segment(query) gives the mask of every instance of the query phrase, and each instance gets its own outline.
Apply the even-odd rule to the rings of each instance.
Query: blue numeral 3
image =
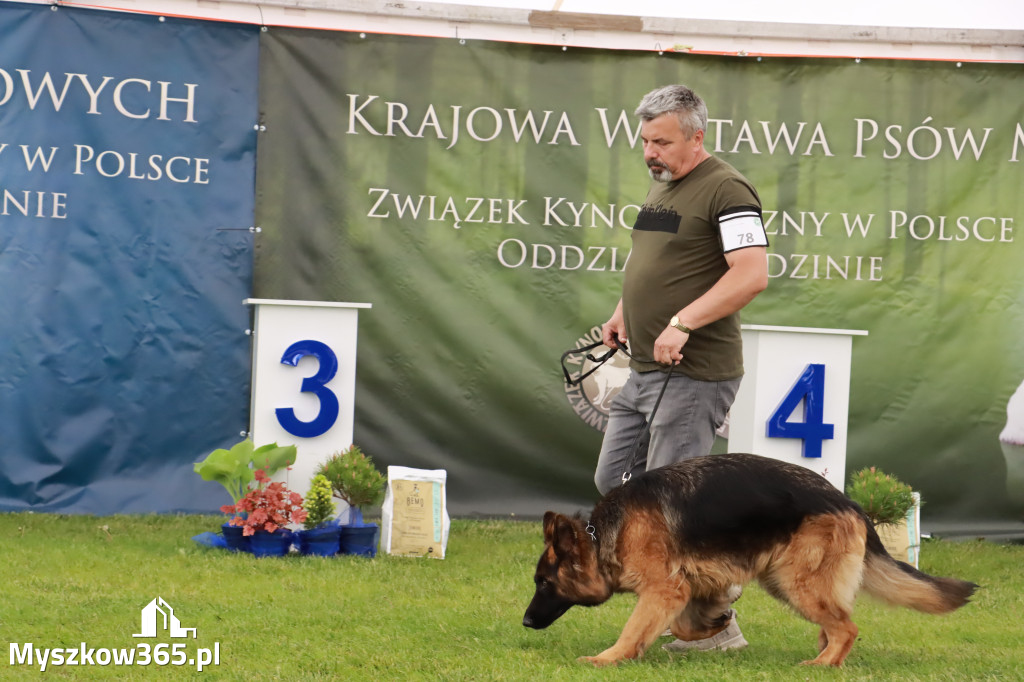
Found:
[[[326,386],[337,373],[338,363],[335,353],[324,343],[313,340],[302,340],[291,345],[285,352],[281,360],[282,364],[297,366],[302,357],[309,355],[316,357],[319,363],[319,368],[316,374],[303,379],[300,392],[315,394],[320,401],[320,410],[312,421],[306,422],[299,420],[295,415],[293,408],[277,408],[275,412],[280,425],[288,432],[298,437],[313,438],[322,435],[332,428],[336,421],[339,413],[339,402],[337,396]]]
[[[823,410],[825,371],[825,364],[808,364],[802,374],[767,422],[767,436],[777,438],[794,438],[803,440],[803,457],[820,458],[822,454],[822,440],[834,438],[834,425],[824,423]],[[804,422],[790,422],[790,418],[801,401],[805,401]]]

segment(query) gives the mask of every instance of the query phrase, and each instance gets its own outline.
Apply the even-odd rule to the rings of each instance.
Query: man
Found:
[[[736,395],[743,372],[739,311],[767,286],[767,238],[761,219],[761,203],[753,186],[729,164],[709,154],[703,146],[708,110],[700,97],[683,85],[670,85],[645,94],[635,113],[640,118],[644,157],[653,182],[633,228],[631,253],[625,269],[622,296],[611,318],[603,326],[603,342],[615,348],[617,339],[628,343],[631,357],[629,379],[613,402],[594,478],[601,495],[619,485],[636,443],[637,451],[630,474],[659,467],[681,460],[710,454],[716,430],[723,422]],[[729,626],[713,638],[691,642],[675,641],[664,646],[669,649],[722,649],[746,646],[729,604],[709,605],[708,620]],[[643,433],[668,372],[672,372],[648,434]]]

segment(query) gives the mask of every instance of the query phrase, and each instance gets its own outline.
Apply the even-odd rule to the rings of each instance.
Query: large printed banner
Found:
[[[257,34],[256,28],[3,2],[0,6],[0,434],[0,508],[104,513],[215,509],[223,496],[217,485],[201,483],[191,464],[213,449],[233,442],[247,429],[249,370],[248,311],[241,303],[250,290],[255,149]]]
[[[596,496],[591,479],[607,410],[607,387],[564,388],[558,363],[561,351],[597,339],[617,300],[634,220],[649,183],[632,112],[644,92],[680,81],[700,92],[711,110],[706,147],[744,172],[759,190],[770,240],[770,287],[744,313],[744,323],[867,330],[853,345],[848,469],[874,465],[907,479],[923,495],[930,518],[1009,516],[1024,498],[1024,464],[1012,443],[1001,443],[1009,399],[1024,377],[1024,120],[1019,65],[663,55],[273,28],[261,37],[261,136],[259,145],[255,295],[268,298],[372,303],[372,310],[360,318],[355,441],[381,463],[447,469],[454,513],[540,513],[550,505],[590,504]]]

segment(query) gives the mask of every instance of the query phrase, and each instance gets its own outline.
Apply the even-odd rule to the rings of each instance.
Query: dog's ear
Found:
[[[553,511],[547,511],[543,518],[543,530],[544,540],[546,544],[553,544],[553,539],[555,523],[555,518],[560,515]]]
[[[577,552],[577,527],[573,520],[566,516],[549,510],[544,516],[543,527],[545,543],[553,547],[557,557],[575,556]]]
[[[555,550],[556,556],[562,559],[575,557],[578,552],[577,531],[576,524],[570,518],[560,514],[556,514],[553,520],[552,538],[551,544]]]

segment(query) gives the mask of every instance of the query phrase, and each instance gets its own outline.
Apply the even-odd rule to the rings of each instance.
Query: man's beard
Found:
[[[663,164],[656,162],[648,163],[649,174],[653,180],[666,183],[672,181],[672,172]]]

